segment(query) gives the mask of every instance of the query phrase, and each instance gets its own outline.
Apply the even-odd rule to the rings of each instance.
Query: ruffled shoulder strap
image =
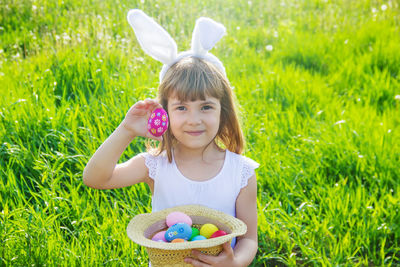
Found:
[[[158,156],[151,155],[151,154],[147,152],[139,154],[145,159],[145,164],[149,171],[149,176],[150,178],[155,179],[156,177],[159,165],[159,161],[160,157]]]
[[[241,156],[242,165],[241,174],[241,188],[245,187],[248,183],[248,181],[255,173],[255,169],[259,167],[259,163],[258,163],[251,159],[244,156]]]

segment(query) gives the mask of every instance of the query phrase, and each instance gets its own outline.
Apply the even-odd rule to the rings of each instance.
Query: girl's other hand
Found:
[[[217,256],[213,256],[204,254],[197,250],[193,250],[192,252],[193,256],[197,256],[198,260],[196,260],[192,258],[185,258],[185,262],[191,264],[196,267],[206,267],[213,266],[218,267],[216,266],[225,267],[234,267],[239,266],[235,261],[234,253],[232,248],[230,242],[227,242],[223,244],[223,251]]]
[[[147,126],[149,117],[152,111],[158,108],[162,108],[162,106],[156,101],[152,99],[146,99],[136,103],[130,108],[121,124],[122,124],[123,128],[127,130],[133,137],[140,136],[149,138],[160,141],[162,140],[162,137],[156,137],[152,135],[148,132]]]

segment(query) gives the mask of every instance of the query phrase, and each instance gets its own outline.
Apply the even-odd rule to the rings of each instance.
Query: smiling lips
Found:
[[[192,136],[198,136],[202,134],[203,133],[205,132],[203,131],[186,131],[184,132]]]

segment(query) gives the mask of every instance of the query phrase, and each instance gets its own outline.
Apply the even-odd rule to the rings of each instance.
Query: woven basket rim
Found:
[[[212,209],[205,206],[197,205],[185,205],[183,206],[178,206],[151,213],[139,214],[132,218],[127,227],[127,233],[129,238],[134,242],[144,247],[149,248],[168,250],[179,250],[201,248],[207,248],[220,245],[231,240],[235,237],[240,236],[245,234],[247,230],[247,226],[243,221],[223,212]],[[223,236],[199,241],[179,243],[170,243],[154,241],[145,237],[144,234],[145,230],[150,226],[166,218],[167,215],[174,211],[179,211],[183,212],[189,216],[202,216],[216,220],[227,226],[231,229],[231,233]]]

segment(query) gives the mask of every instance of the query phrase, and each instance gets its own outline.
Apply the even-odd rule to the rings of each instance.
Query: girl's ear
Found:
[[[216,22],[210,18],[202,17],[197,19],[195,27],[193,33],[191,47],[192,51],[197,55],[205,55],[208,51],[212,49],[217,42],[225,35],[226,31],[225,27],[221,24]]]
[[[164,64],[168,64],[172,62],[176,59],[177,55],[177,46],[175,42],[165,29],[158,24],[151,18],[142,11],[137,9],[133,9],[128,12],[127,18],[129,23],[133,29],[135,33],[139,43],[144,51],[150,56]]]

